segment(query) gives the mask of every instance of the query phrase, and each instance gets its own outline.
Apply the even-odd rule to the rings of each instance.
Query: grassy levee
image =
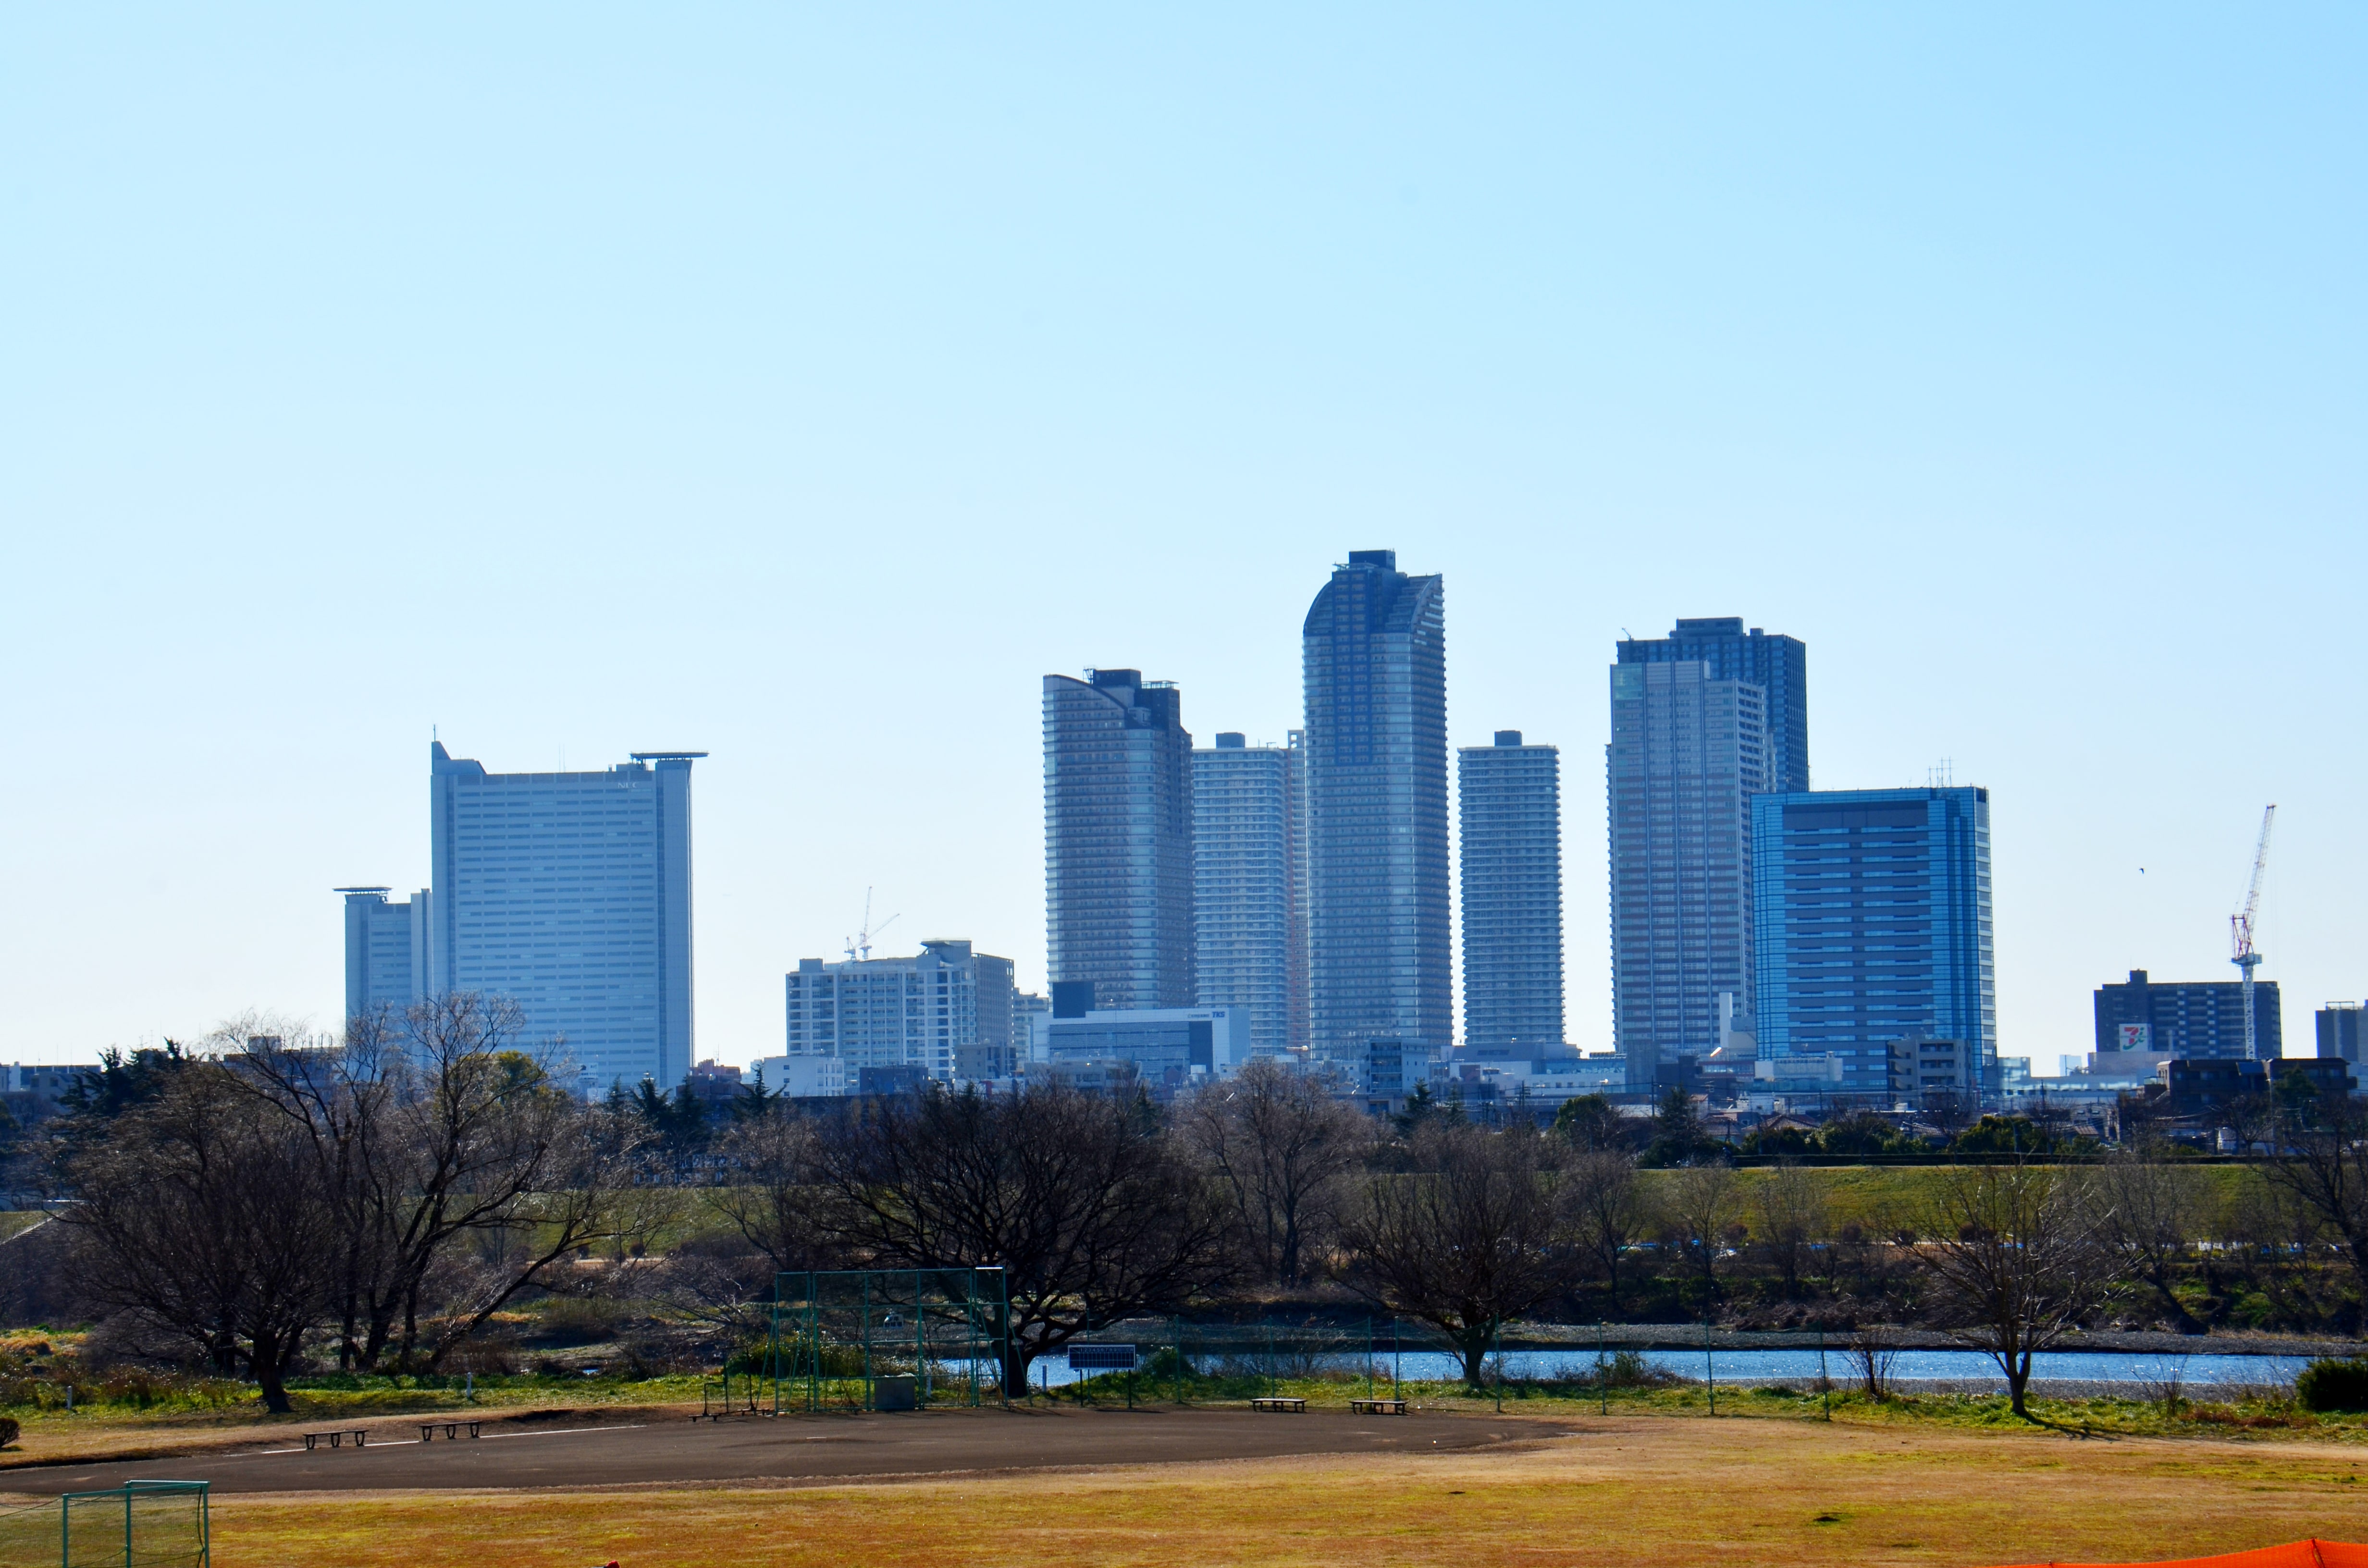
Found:
[[[1948,1166],[1929,1165],[1887,1166],[1843,1165],[1807,1167],[1807,1174],[1824,1188],[1831,1227],[1857,1223],[1878,1233],[1912,1217],[1929,1206],[1930,1195]],[[2189,1167],[2205,1186],[2204,1221],[2212,1239],[2223,1239],[2235,1231],[2237,1213],[2248,1191],[2259,1191],[2262,1177],[2250,1165],[2198,1164]],[[1638,1184],[1649,1202],[1680,1174],[1670,1170],[1640,1170]],[[1736,1170],[1736,1179],[1745,1191],[1771,1177],[1770,1166],[1755,1166]]]
[[[808,1486],[494,1493],[222,1496],[213,1506],[220,1568],[405,1568],[423,1561],[563,1568],[615,1561],[631,1568],[720,1562],[760,1568],[891,1563],[923,1568],[1209,1564],[1293,1568],[1325,1563],[1616,1566],[1712,1562],[1729,1568],[1839,1564],[1979,1565],[2061,1560],[2116,1562],[2240,1550],[2303,1537],[2368,1539],[2368,1503],[2355,1449],[2076,1437],[1806,1421],[1615,1417],[1577,1420],[1577,1434],[1494,1451],[1247,1460]]]

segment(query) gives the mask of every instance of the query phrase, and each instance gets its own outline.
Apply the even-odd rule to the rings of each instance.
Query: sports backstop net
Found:
[[[916,1409],[952,1403],[974,1405],[1002,1396],[1002,1365],[1009,1320],[1004,1270],[995,1267],[785,1272],[777,1278],[766,1371],[771,1380],[773,1412]]]
[[[133,1482],[113,1491],[68,1493],[57,1500],[0,1513],[0,1564],[58,1564],[62,1568],[210,1568],[209,1491],[207,1482]]]

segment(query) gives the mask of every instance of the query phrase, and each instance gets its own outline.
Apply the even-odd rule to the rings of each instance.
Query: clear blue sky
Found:
[[[1372,546],[1445,576],[1453,739],[1513,726],[1565,748],[1568,1003],[1575,1043],[1609,1045],[1601,762],[1612,641],[1725,613],[1807,641],[1815,781],[1829,789],[1922,782],[1936,760],[1993,790],[2001,1048],[2041,1067],[2089,1044],[2090,986],[2129,969],[2219,978],[2261,805],[2281,803],[2264,944],[2299,1052],[2317,1003],[2366,993],[2362,716],[2363,13],[2342,7],[825,7],[577,5],[11,7],[0,20],[0,506],[7,544],[0,1060],[74,1060],[264,1006],[334,1023],[342,998],[337,883],[426,881],[428,733],[497,770],[603,767],[633,749],[697,748],[699,1050],[736,1062],[776,1048],[783,968],[837,949],[871,884],[898,939],[965,935],[1042,981],[1038,676],[1108,664],[1180,682],[1188,725],[1276,739],[1297,721],[1299,618],[1335,560]]]

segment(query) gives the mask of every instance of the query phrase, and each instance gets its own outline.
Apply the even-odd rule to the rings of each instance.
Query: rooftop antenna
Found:
[[[871,925],[871,915],[873,890],[867,886],[863,925],[859,934],[847,938],[845,950],[849,961],[869,960],[873,938],[894,922],[901,915],[889,916],[876,927]]]

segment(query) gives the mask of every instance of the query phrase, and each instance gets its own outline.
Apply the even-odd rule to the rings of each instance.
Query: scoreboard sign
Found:
[[[1067,1347],[1068,1364],[1073,1370],[1111,1371],[1133,1371],[1138,1366],[1137,1347],[1132,1344],[1073,1344]]]

